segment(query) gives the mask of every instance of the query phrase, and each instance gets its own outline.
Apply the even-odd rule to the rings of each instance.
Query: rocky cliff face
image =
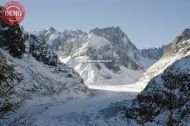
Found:
[[[105,38],[109,41],[116,47],[120,48],[122,50],[126,50],[128,54],[129,53],[133,52],[138,53],[139,53],[137,48],[135,46],[129,39],[125,33],[118,27],[106,27],[108,28],[104,28],[102,29],[96,28],[90,31],[90,33],[97,34],[95,35],[100,36]]]
[[[96,34],[94,35],[100,36],[107,39],[110,43],[109,43],[112,47],[110,50],[108,47],[106,51],[106,48],[103,48],[102,51],[104,50],[105,52],[105,53],[110,51],[115,53],[115,55],[119,55],[118,56],[116,60],[119,64],[123,65],[126,67],[134,70],[143,69],[144,66],[139,62],[141,56],[139,51],[132,43],[122,30],[118,27],[110,27],[101,29],[96,28],[90,31],[91,34]],[[110,58],[116,58],[116,57],[112,55]],[[115,64],[117,63],[112,63]]]

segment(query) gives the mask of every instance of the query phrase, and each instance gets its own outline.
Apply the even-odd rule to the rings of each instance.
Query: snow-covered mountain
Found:
[[[1,22],[0,26],[1,30],[0,39],[0,54],[2,62],[0,62],[1,73],[0,77],[1,87],[3,83],[8,84],[13,84],[13,82],[17,82],[16,90],[23,95],[29,98],[37,97],[41,97],[61,95],[63,96],[62,98],[76,97],[85,96],[90,93],[86,85],[84,85],[83,79],[71,68],[60,62],[56,54],[50,49],[48,45],[44,40],[40,39],[34,35],[27,33],[23,33],[19,26],[9,26],[2,22]],[[14,73],[19,75],[14,77]],[[2,79],[6,79],[3,82]],[[9,67],[13,70],[9,69]]]
[[[160,56],[162,52],[159,53],[157,59],[154,55],[154,58],[146,54],[147,51],[142,51],[136,48],[136,47],[130,40],[126,34],[118,27],[109,27],[101,29],[95,28],[88,33],[80,31],[82,30],[70,31],[58,32],[53,28],[39,32],[39,36],[45,39],[48,43],[52,49],[56,50],[62,62],[67,64],[71,67],[75,69],[84,79],[86,84],[103,84],[101,83],[108,84],[128,84],[136,82],[140,77],[145,69],[152,65]]]
[[[146,75],[142,80],[149,81],[144,90],[142,91],[128,108],[126,108],[126,116],[129,120],[136,121],[141,125],[149,126],[160,125],[179,125],[188,126],[190,122],[189,110],[190,96],[189,91],[190,71],[189,73],[190,67],[190,29],[186,29],[183,33],[176,38],[169,46],[163,55],[163,57],[148,70],[145,74]]]
[[[159,48],[155,48],[143,49],[141,51],[141,55],[144,57],[155,60],[159,60],[163,55],[163,54],[167,48],[169,46],[167,45],[163,45],[163,46]]]

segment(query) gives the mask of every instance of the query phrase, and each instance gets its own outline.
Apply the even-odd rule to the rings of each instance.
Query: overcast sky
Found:
[[[101,28],[111,26],[119,26],[128,36],[135,45],[140,48],[158,47],[162,45],[170,42],[186,28],[190,28],[190,0],[14,0],[19,1],[24,5],[26,12],[26,16],[22,24],[27,31],[35,31],[45,29],[52,26],[59,31],[63,31],[66,29],[79,29],[83,30],[87,32],[91,29],[97,27]],[[3,5],[10,0],[0,0],[0,5]]]

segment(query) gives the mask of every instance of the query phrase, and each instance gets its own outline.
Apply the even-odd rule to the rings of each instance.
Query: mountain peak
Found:
[[[56,29],[52,27],[51,27],[47,30],[52,33],[56,32]]]
[[[104,32],[105,33],[124,33],[120,28],[119,26],[114,27],[116,26],[112,26],[110,27],[100,28],[96,28],[91,30],[90,33],[95,33],[96,34]]]
[[[90,33],[92,33],[99,36],[103,37],[110,41],[114,43],[119,43],[123,42],[123,40],[124,38],[127,42],[128,44],[129,40],[127,36],[117,25],[117,27],[111,26],[113,27],[100,28],[96,28],[90,31]]]
[[[124,48],[129,51],[136,50],[137,52],[137,50],[136,46],[132,43],[126,34],[121,30],[119,26],[116,27],[112,26],[113,27],[108,27],[100,29],[101,28],[96,28],[90,31],[90,33],[92,33],[98,36],[104,37],[105,38],[109,41],[115,46],[119,47],[120,48]]]
[[[189,52],[190,46],[190,29],[185,29],[180,35],[176,37],[176,38],[169,46],[166,50],[164,54],[164,56],[168,56],[175,55],[177,53],[182,53],[187,54],[185,53]]]
[[[188,28],[184,30],[183,34],[190,34],[190,29]]]
[[[185,40],[186,40],[190,39],[190,29],[188,28],[186,29],[182,32],[181,37]]]
[[[188,28],[184,30],[175,40],[175,42],[180,43],[178,42],[182,42],[186,40],[190,39],[190,29]]]

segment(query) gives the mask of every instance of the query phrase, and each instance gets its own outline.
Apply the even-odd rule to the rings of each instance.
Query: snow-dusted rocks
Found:
[[[75,96],[77,97],[84,96],[90,94],[88,88],[84,85],[83,80],[74,70],[59,62],[57,55],[52,51],[44,40],[37,37],[33,35],[27,33],[23,33],[19,26],[15,26],[10,27],[6,26],[7,28],[1,30],[1,34],[0,43],[2,49],[0,50],[3,57],[7,57],[5,59],[11,66],[15,68],[15,72],[22,75],[22,79],[19,82],[16,90],[24,95],[26,95],[30,98],[33,98],[33,96],[47,96],[58,95],[60,94],[66,97],[71,97]],[[14,31],[15,28],[15,34],[10,34],[8,37],[9,30]],[[19,50],[22,52],[17,56],[21,59],[12,56],[17,55]],[[8,43],[4,43],[4,40],[9,40]],[[3,21],[0,26],[4,27]],[[13,48],[15,52],[9,51]],[[9,72],[8,68],[4,73]],[[24,51],[21,50],[24,46]]]
[[[188,126],[188,125],[190,118],[189,114],[190,112],[190,92],[189,94],[190,88],[190,56],[187,56],[177,61],[170,66],[161,74],[155,77],[150,81],[145,89],[138,95],[136,100],[134,100],[133,105],[132,103],[131,108],[127,108],[126,117],[129,118],[134,119],[140,124],[145,124],[145,125],[149,122],[150,122],[155,125],[179,125]]]
[[[27,94],[32,95],[40,96],[55,95],[65,95],[65,97],[77,97],[84,96],[90,94],[89,90],[88,89],[84,84],[83,80],[73,69],[68,67],[62,63],[60,63],[56,55],[43,40],[38,38],[33,35],[29,35],[28,42],[27,40],[26,43],[26,47],[31,48],[29,43],[31,43],[29,41],[34,41],[34,45],[33,49],[24,55],[26,56],[19,60],[18,60],[7,55],[6,57],[8,57],[11,62],[16,66],[18,72],[23,74],[24,75],[23,79],[20,83],[20,91]]]
[[[190,92],[189,94],[190,86],[190,56],[189,46],[190,34],[189,29],[186,29],[182,34],[175,39],[173,43],[170,44],[163,55],[163,57],[150,68],[145,72],[144,77],[140,79],[139,84],[140,82],[144,85],[138,85],[142,86],[142,90],[145,86],[145,88],[137,97],[133,102],[130,107],[126,108],[126,117],[130,120],[135,120],[141,125],[149,126],[160,125],[179,125],[188,126],[190,118],[189,114],[190,110],[189,103],[190,105]],[[146,82],[148,83],[146,86]]]

